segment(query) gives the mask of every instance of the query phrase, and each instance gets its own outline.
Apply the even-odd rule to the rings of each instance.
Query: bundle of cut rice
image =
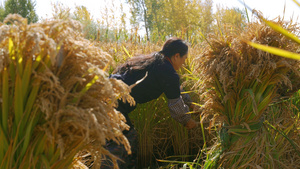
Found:
[[[102,158],[106,155],[110,156],[115,162],[116,158],[103,148],[106,139],[112,139],[124,145],[130,154],[130,145],[121,130],[129,129],[122,114],[115,110],[116,101],[121,98],[135,104],[129,93],[129,87],[120,81],[108,78],[107,67],[114,62],[109,55],[101,50],[100,47],[83,38],[81,31],[81,26],[78,22],[71,20],[50,20],[35,24],[27,24],[27,20],[18,15],[9,15],[0,26],[0,85],[1,105],[0,138],[3,146],[0,146],[0,168],[66,168],[71,167],[73,162],[80,157],[74,158],[78,152],[84,150],[90,153],[94,161],[94,166],[99,167]]]
[[[297,116],[287,111],[280,112],[274,111],[269,107],[271,103],[277,102],[284,97],[290,96],[294,92],[299,90],[300,75],[299,68],[299,61],[276,56],[259,50],[248,45],[245,41],[250,41],[275,47],[290,51],[296,52],[299,46],[287,38],[273,30],[263,23],[256,22],[254,23],[249,23],[243,32],[239,32],[238,34],[230,33],[223,35],[215,35],[208,38],[202,54],[193,61],[199,65],[195,70],[194,74],[198,74],[200,79],[196,85],[202,95],[205,102],[202,115],[205,117],[213,117],[211,121],[211,129],[213,125],[218,126],[218,139],[207,155],[207,157],[204,168],[220,167],[227,168],[280,168],[299,167],[300,163],[299,148],[299,139],[292,139],[299,137],[299,132],[295,132],[299,124]],[[287,24],[281,21],[276,22],[292,32],[297,30],[297,25]],[[293,159],[287,158],[285,150],[296,154]],[[287,118],[290,120],[282,120]]]

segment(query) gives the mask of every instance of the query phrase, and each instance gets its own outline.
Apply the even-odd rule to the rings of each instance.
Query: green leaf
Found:
[[[254,94],[252,89],[246,89],[246,91],[250,94],[252,102],[252,106],[254,114],[257,115],[259,114],[256,102]]]
[[[216,88],[216,93],[217,91],[220,95],[222,99],[225,95],[225,94],[221,85],[217,77],[215,76],[214,75],[214,80],[216,84],[215,86]]]
[[[5,134],[5,136],[8,132],[8,120],[9,104],[9,94],[8,79],[8,75],[7,68],[4,68],[3,72],[2,73],[2,123],[3,131]]]
[[[7,145],[7,151],[5,151],[5,155],[2,160],[1,162],[0,160],[0,168],[3,169],[8,169],[12,168],[11,165],[11,164],[13,160],[13,159],[9,157],[12,157],[13,151],[11,143],[8,147]]]
[[[0,151],[0,161],[2,161],[6,152],[8,148],[8,143],[7,138],[4,133],[2,128],[0,125],[0,138],[1,142]]]
[[[30,116],[31,118],[29,122],[30,123],[25,126],[26,128],[25,134],[24,137],[24,141],[22,147],[21,153],[21,157],[23,157],[28,148],[29,142],[31,140],[32,136],[32,132],[35,126],[34,123],[35,122],[37,118],[36,115],[36,111]],[[29,113],[31,112],[26,112]]]
[[[36,99],[36,97],[38,93],[40,86],[41,81],[39,80],[35,80],[37,81],[34,81],[32,85],[33,85],[33,86],[28,98],[27,97],[27,102],[25,108],[25,112],[31,112],[33,106]]]
[[[23,100],[26,100],[28,92],[29,92],[28,89],[29,84],[30,80],[30,78],[32,71],[32,60],[30,59],[28,59],[24,70],[24,73],[22,77],[22,88],[23,94],[22,92],[23,96]]]
[[[277,128],[275,127],[267,121],[265,121],[265,124],[269,125],[270,127],[279,133],[288,140],[300,158],[300,156],[299,145],[298,145],[291,139],[283,132],[279,129],[275,129]]]
[[[94,75],[94,78],[81,90],[79,96],[73,99],[73,103],[76,103],[80,98],[82,96],[86,93],[89,89],[96,81],[97,80],[100,78],[96,75],[95,77]]]
[[[43,152],[44,148],[48,145],[45,143],[47,143],[46,141],[47,137],[44,133],[40,132],[38,136],[36,138],[37,141],[34,142],[37,144],[34,148],[34,154],[37,155],[38,155]]]
[[[15,86],[14,101],[14,106],[15,120],[15,124],[18,125],[21,120],[21,119],[23,115],[23,103],[24,105],[23,101],[22,86],[22,82],[21,78],[17,73]]]
[[[265,108],[269,105],[273,98],[272,99],[273,93],[274,92],[270,92],[260,103],[257,108],[259,112]]]
[[[55,144],[54,143],[51,147],[53,154],[51,157],[50,164],[52,164],[56,162],[59,158],[61,154],[60,151],[61,150],[57,148]],[[55,153],[54,151],[55,149]]]
[[[244,100],[244,97],[243,99],[239,100],[235,106],[235,109],[234,114],[232,118],[233,118],[241,116],[242,112],[241,114],[242,108],[245,106],[242,104]]]
[[[40,155],[40,157],[44,165],[43,167],[47,169],[51,169],[50,164],[48,160],[44,155]]]

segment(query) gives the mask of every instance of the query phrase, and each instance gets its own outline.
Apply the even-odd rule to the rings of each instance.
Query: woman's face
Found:
[[[182,57],[181,58],[179,53],[175,54],[172,58],[174,58],[172,60],[173,66],[175,70],[179,70],[185,62],[185,61],[187,58],[187,54]]]

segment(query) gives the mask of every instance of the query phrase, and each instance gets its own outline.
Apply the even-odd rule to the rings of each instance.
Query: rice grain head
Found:
[[[9,15],[0,25],[0,69],[1,73],[6,68],[16,71],[16,76],[23,76],[23,72],[30,71],[29,75],[32,80],[29,83],[30,89],[35,86],[39,87],[36,98],[33,102],[33,109],[37,112],[38,120],[33,127],[34,133],[31,135],[29,140],[33,140],[39,135],[46,135],[45,144],[53,145],[60,155],[57,161],[53,161],[51,156],[47,157],[50,166],[70,166],[72,163],[66,163],[63,159],[73,159],[75,154],[80,151],[85,150],[89,152],[94,160],[94,166],[98,168],[105,154],[113,159],[116,165],[116,158],[103,148],[105,141],[111,139],[119,143],[124,145],[130,154],[130,146],[126,138],[122,133],[122,130],[128,129],[123,115],[115,109],[118,99],[126,100],[135,105],[133,98],[129,95],[130,91],[128,86],[122,82],[114,79],[109,79],[106,67],[114,62],[111,56],[101,50],[101,46],[84,39],[81,33],[82,26],[77,21],[71,20],[48,20],[41,23],[31,24],[27,24],[27,20],[18,15]],[[14,123],[15,116],[12,109],[8,116],[10,123]],[[32,62],[32,68],[28,70],[25,69],[25,65],[28,61]],[[14,74],[9,74],[9,82],[14,82],[15,77]],[[13,89],[14,84],[9,83],[9,92]],[[13,52],[10,52],[9,44],[13,44]],[[24,99],[29,98],[29,95],[24,95]],[[8,93],[15,96],[18,93]],[[47,151],[42,148],[41,153]],[[23,116],[29,113],[24,111]]]

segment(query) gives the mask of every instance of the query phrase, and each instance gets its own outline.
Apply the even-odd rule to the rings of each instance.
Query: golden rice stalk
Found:
[[[237,34],[231,33],[227,33],[224,35],[213,35],[206,40],[208,40],[202,53],[194,61],[197,65],[194,74],[198,74],[200,79],[196,84],[205,102],[203,106],[204,109],[202,113],[203,117],[214,117],[211,121],[214,125],[219,127],[219,139],[212,148],[208,156],[204,167],[209,168],[217,166],[227,168],[282,168],[289,165],[280,163],[283,157],[283,152],[275,148],[279,143],[274,138],[267,123],[269,113],[268,106],[272,103],[285,97],[289,97],[293,92],[299,90],[300,75],[299,68],[299,61],[276,56],[259,50],[248,45],[245,41],[250,41],[255,43],[268,45],[289,51],[296,52],[299,47],[298,45],[270,28],[262,23],[254,22],[256,23],[249,23],[243,32]],[[291,31],[297,31],[297,25],[287,24],[281,21],[276,22]],[[288,139],[285,139],[285,144],[289,144]],[[296,148],[293,153],[297,153]]]
[[[80,32],[82,28],[80,24],[73,20],[50,20],[35,24],[27,24],[27,20],[18,15],[9,15],[0,26],[0,46],[1,106],[1,114],[0,137],[3,143],[0,149],[0,168],[67,168],[72,166],[72,162],[76,154],[82,150],[88,151],[92,156],[95,167],[99,167],[102,158],[106,155],[110,156],[116,165],[116,158],[102,147],[107,139],[112,139],[125,146],[130,154],[130,146],[126,138],[122,133],[123,129],[128,129],[123,115],[115,110],[117,99],[123,99],[135,104],[129,93],[129,87],[120,81],[108,78],[107,67],[113,63],[111,56],[101,50],[101,46],[92,43],[84,38]]]

